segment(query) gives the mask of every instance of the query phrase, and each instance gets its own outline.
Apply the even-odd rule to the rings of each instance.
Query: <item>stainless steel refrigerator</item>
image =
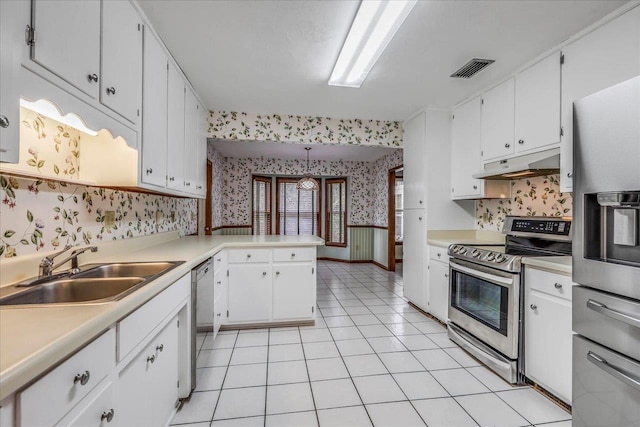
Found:
[[[573,329],[576,334],[573,338],[573,427],[591,426],[640,427],[640,76],[574,102],[574,212],[573,281],[580,285],[573,288]]]

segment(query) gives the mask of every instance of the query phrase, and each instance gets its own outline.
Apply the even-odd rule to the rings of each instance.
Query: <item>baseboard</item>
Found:
[[[373,260],[347,260],[328,257],[317,257],[317,260],[322,261],[330,261],[346,263],[371,263],[378,267],[383,269],[387,271],[389,271],[388,267],[385,266]]]
[[[245,324],[231,324],[221,325],[220,329],[221,331],[232,330],[263,329],[264,328],[293,327],[298,326],[315,326],[315,319],[313,320],[291,321],[269,322],[265,322]]]
[[[389,271],[389,268],[388,267],[381,264],[375,261],[372,261],[372,263],[378,267],[383,269],[387,271]]]

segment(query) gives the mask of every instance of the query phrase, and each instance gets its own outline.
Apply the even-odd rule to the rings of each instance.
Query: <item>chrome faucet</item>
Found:
[[[54,259],[63,254],[66,253],[74,247],[68,245],[62,250],[46,257],[42,260],[39,266],[39,278],[47,277],[51,276],[53,271],[70,260],[71,260],[71,272],[78,272],[78,256],[83,253],[89,250],[92,252],[97,252],[98,248],[95,246],[89,246],[81,248],[77,248],[72,250],[69,256],[68,256],[54,265]]]

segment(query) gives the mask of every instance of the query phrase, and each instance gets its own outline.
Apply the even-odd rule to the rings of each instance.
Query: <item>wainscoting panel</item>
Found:
[[[252,233],[252,228],[250,227],[234,227],[232,228],[224,228],[220,231],[222,231],[221,235],[251,235]]]
[[[374,227],[348,227],[349,233],[350,257],[351,261],[371,261],[374,257]]]
[[[376,228],[372,230],[374,235],[373,250],[373,261],[383,266],[388,267],[388,230],[385,228]]]

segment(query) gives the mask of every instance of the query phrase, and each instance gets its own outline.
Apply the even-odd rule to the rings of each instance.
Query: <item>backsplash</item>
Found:
[[[181,236],[197,232],[197,200],[168,197],[46,180],[29,179],[0,174],[0,251],[0,255],[7,258],[42,251],[49,251],[69,245],[91,244],[104,240],[124,239],[161,232],[178,230]],[[106,211],[115,211],[115,226],[106,228],[105,217]]]
[[[476,229],[501,231],[506,215],[529,216],[572,216],[572,208],[573,202],[571,193],[561,193],[559,186],[559,175],[551,175],[511,181],[512,189],[511,199],[485,199],[476,201],[475,211],[476,215]]]
[[[276,114],[258,114],[239,112],[214,111],[209,114],[208,136],[215,139],[232,140],[243,140],[281,142],[296,142],[310,144],[332,144],[365,145],[397,147],[402,146],[402,123],[397,121],[368,120],[354,119],[341,119],[322,117],[284,115]]]

